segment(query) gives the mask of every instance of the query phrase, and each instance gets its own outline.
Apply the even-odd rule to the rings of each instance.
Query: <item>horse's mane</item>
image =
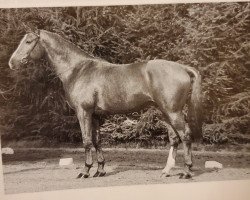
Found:
[[[77,46],[71,42],[67,40],[58,34],[56,33],[50,32],[45,30],[41,30],[41,32],[43,32],[50,36],[54,40],[60,44],[60,48],[67,48],[74,52],[78,53],[84,56],[85,57],[93,59],[95,59],[95,57],[90,55]]]

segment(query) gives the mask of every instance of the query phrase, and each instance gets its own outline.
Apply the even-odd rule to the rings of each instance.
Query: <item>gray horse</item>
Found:
[[[191,67],[176,63],[160,59],[130,64],[113,64],[103,60],[90,56],[74,45],[57,34],[42,30],[37,30],[39,31],[27,33],[21,41],[18,47],[9,60],[9,65],[12,70],[17,69],[26,64],[30,61],[39,59],[46,56],[58,76],[62,82],[69,102],[71,106],[76,112],[80,124],[85,151],[85,167],[78,177],[89,177],[89,171],[93,164],[91,149],[94,145],[97,155],[98,169],[94,176],[105,176],[104,165],[105,162],[101,146],[98,115],[103,114],[122,114],[137,111],[149,105],[155,105],[163,114],[169,125],[169,133],[171,146],[166,166],[161,173],[166,176],[170,176],[170,170],[174,167],[178,144],[183,143],[185,163],[185,170],[181,177],[190,178],[192,174],[191,169],[192,165],[191,144],[192,139],[200,139],[202,135],[201,127],[200,106],[201,78],[197,70]],[[185,121],[183,112],[184,106],[189,101],[189,110],[188,118],[189,124]]]

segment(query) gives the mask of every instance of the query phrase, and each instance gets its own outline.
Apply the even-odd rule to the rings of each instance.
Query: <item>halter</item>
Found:
[[[29,60],[30,55],[36,46],[40,38],[40,29],[39,31],[38,29],[39,32],[37,33],[32,33],[37,36],[35,37],[37,38],[35,38],[29,43],[33,43],[31,42],[36,41],[33,46],[28,53],[27,56],[23,57],[21,60],[21,64],[26,64],[30,61]]]

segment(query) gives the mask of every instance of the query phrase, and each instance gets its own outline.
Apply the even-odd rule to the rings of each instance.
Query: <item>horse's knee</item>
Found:
[[[85,139],[84,144],[85,151],[86,150],[90,150],[92,148],[93,144],[92,140],[88,139]]]

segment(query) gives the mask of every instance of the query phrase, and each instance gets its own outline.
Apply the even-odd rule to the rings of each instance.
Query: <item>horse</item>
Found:
[[[105,161],[101,145],[99,123],[99,115],[124,114],[138,111],[149,105],[153,105],[159,109],[163,114],[165,121],[169,124],[168,132],[170,143],[170,149],[165,168],[162,171],[162,175],[167,177],[170,176],[170,171],[175,165],[178,144],[183,143],[185,168],[181,178],[189,178],[193,176],[192,167],[192,158],[191,145],[194,140],[200,140],[202,136],[201,123],[201,77],[198,70],[189,66],[166,60],[158,59],[128,64],[113,64],[102,59],[91,56],[72,43],[57,34],[44,30],[37,30],[26,33],[9,60],[9,68],[16,70],[30,62],[46,57],[55,72],[62,82],[66,94],[67,100],[76,113],[80,125],[85,153],[85,164],[77,178],[88,178],[90,175],[89,171],[93,164],[91,148],[94,147],[96,151],[98,167],[96,172],[93,177],[103,177],[106,173],[104,169]],[[188,120],[186,120],[183,110],[186,104],[188,104]]]

